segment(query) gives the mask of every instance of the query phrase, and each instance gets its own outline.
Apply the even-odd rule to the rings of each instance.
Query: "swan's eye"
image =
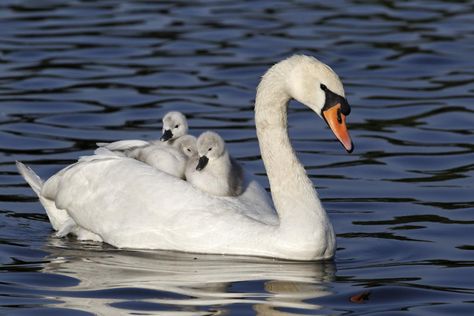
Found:
[[[210,151],[212,150],[212,147],[211,147],[207,150]]]
[[[327,86],[323,84],[321,84],[320,87],[323,91],[326,91],[327,90]]]
[[[186,151],[191,152],[191,149],[189,148],[186,149],[188,150]]]
[[[180,125],[175,125],[175,128],[178,128],[179,126]]]

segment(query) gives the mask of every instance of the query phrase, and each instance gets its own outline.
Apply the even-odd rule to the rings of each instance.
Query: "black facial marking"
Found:
[[[201,156],[199,159],[197,167],[196,165],[196,170],[199,171],[200,171],[205,168],[209,161],[209,160],[206,156]]]
[[[341,108],[339,113],[338,114],[338,122],[340,117],[340,114],[341,113],[347,116],[348,115],[350,114],[351,109],[346,99],[339,95],[334,93],[330,90],[323,84],[321,84],[321,88],[325,93],[326,98],[325,103],[322,110],[323,112],[328,109],[338,104],[341,104]]]
[[[172,130],[165,130],[160,139],[162,141],[167,141],[173,137],[173,135],[171,131]]]

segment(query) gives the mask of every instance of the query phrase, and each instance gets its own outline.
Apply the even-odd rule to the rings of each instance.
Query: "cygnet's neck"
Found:
[[[209,164],[211,168],[207,168],[214,174],[226,179],[229,177],[229,173],[231,166],[230,156],[229,155],[227,151],[222,154],[222,155],[215,159],[209,161]]]

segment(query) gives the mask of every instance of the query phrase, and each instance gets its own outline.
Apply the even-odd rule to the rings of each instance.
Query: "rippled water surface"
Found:
[[[474,19],[471,1],[261,1],[197,1],[169,2],[141,1],[37,1],[5,0],[0,3],[0,294],[1,314],[16,315],[138,315],[238,315],[363,314],[470,315],[474,310],[474,203],[473,187]],[[172,253],[117,250],[109,246],[55,238],[44,211],[36,197],[15,170],[14,160],[22,160],[45,178],[96,148],[94,143],[122,139],[155,139],[159,133],[161,116],[171,109],[186,112],[193,135],[214,128],[228,141],[231,153],[268,187],[254,129],[253,106],[255,88],[261,75],[270,65],[294,53],[312,54],[332,66],[343,79],[352,111],[348,119],[356,150],[348,156],[322,121],[302,105],[292,102],[289,115],[290,133],[295,149],[317,188],[337,232],[338,248],[334,262],[310,263]]]

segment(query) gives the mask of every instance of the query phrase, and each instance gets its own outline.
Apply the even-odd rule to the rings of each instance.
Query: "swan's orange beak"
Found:
[[[347,152],[351,153],[353,150],[353,144],[350,137],[346,124],[346,115],[341,113],[341,104],[339,103],[322,112],[323,117],[337,138],[345,148]]]

